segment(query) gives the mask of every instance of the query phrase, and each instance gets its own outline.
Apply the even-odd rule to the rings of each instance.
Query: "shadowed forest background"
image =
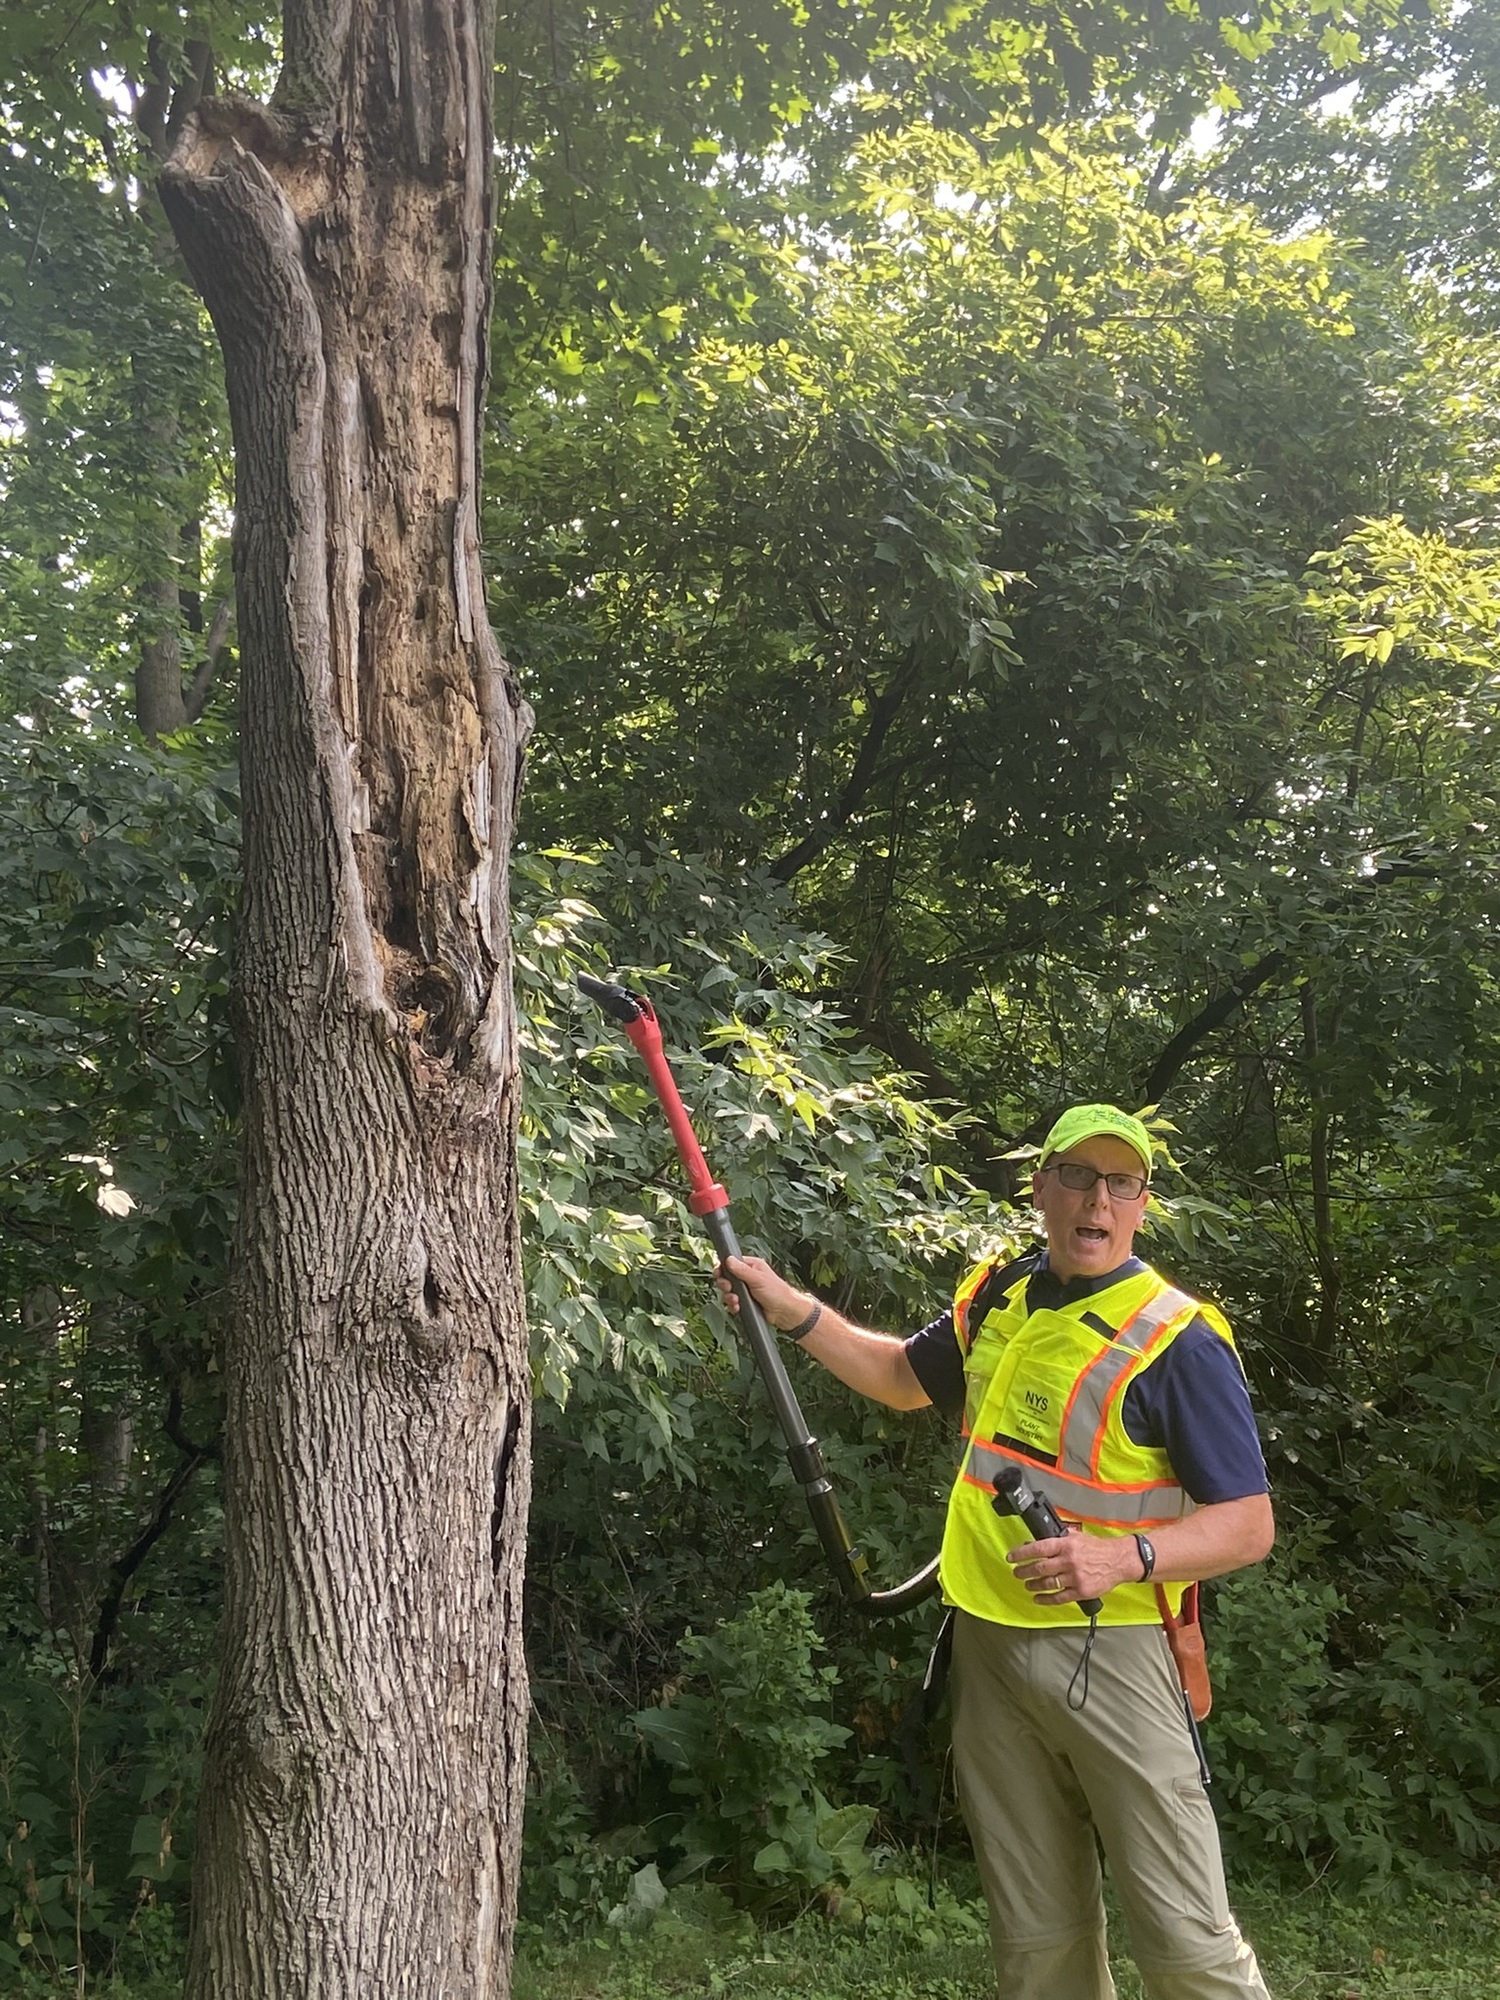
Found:
[[[934,1801],[903,1766],[896,1725],[932,1637],[928,1613],[873,1630],[833,1601],[751,1373],[716,1306],[674,1158],[631,1051],[573,992],[580,968],[646,984],[743,1238],[862,1320],[901,1332],[931,1318],[980,1247],[1029,1240],[1025,1153],[1070,1098],[1150,1105],[1171,1157],[1149,1254],[1230,1313],[1260,1412],[1282,1533],[1270,1566],[1206,1592],[1217,1700],[1208,1740],[1231,1865],[1345,1892],[1475,1893],[1499,1852],[1500,984],[1500,430],[1499,5],[983,9],[699,4],[588,13],[559,1],[505,12],[496,51],[499,207],[484,529],[492,621],[537,713],[514,869],[527,1082],[521,1157],[538,1411],[527,1608],[534,1711],[523,1916],[539,1935],[633,1921],[672,1880],[769,1917],[817,1903],[847,1921],[923,1906]],[[219,1598],[218,1373],[239,1104],[228,1007],[238,860],[231,461],[215,346],[153,194],[174,124],[212,81],[261,90],[279,55],[269,14],[39,2],[0,21],[0,1517],[0,1989],[39,1992],[176,1976]],[[939,1420],[866,1410],[809,1371],[796,1377],[850,1517],[888,1584],[935,1549],[953,1446]]]

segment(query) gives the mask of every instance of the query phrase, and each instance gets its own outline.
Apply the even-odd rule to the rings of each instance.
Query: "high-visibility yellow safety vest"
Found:
[[[1003,1465],[1016,1463],[1066,1523],[1103,1536],[1150,1531],[1182,1518],[1194,1508],[1162,1450],[1134,1442],[1121,1421],[1125,1392],[1197,1316],[1233,1348],[1229,1327],[1219,1312],[1173,1287],[1149,1267],[1063,1306],[1027,1312],[1027,1273],[986,1299],[982,1324],[970,1327],[970,1307],[997,1264],[988,1261],[966,1274],[954,1297],[954,1326],[965,1360],[964,1450],[948,1509],[940,1564],[945,1599],[976,1616],[1000,1624],[1078,1629],[1085,1622],[1076,1605],[1050,1608],[1026,1590],[1005,1558],[1008,1550],[1034,1539],[1017,1516],[996,1514],[992,1481]],[[1104,1596],[1101,1625],[1157,1624],[1161,1615],[1152,1584],[1120,1584]],[[1164,1585],[1170,1609],[1177,1615],[1186,1584]]]

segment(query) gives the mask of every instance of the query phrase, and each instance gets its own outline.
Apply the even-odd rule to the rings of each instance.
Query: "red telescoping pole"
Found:
[[[784,1436],[789,1465],[810,1511],[826,1557],[848,1601],[871,1614],[903,1611],[921,1602],[937,1588],[937,1561],[892,1591],[876,1592],[871,1585],[867,1558],[851,1536],[828,1477],[821,1450],[802,1413],[772,1330],[757,1302],[741,1282],[730,1277],[739,1307],[738,1317]],[[722,1265],[742,1253],[730,1219],[728,1191],[713,1178],[667,1062],[659,1023],[649,999],[620,985],[579,974],[578,987],[618,1021],[642,1057],[666,1117],[691,1187],[689,1207],[701,1220]]]

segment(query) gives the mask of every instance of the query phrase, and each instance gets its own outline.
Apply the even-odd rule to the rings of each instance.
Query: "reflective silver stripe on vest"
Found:
[[[1066,1418],[1057,1458],[1058,1470],[1085,1481],[1093,1478],[1094,1450],[1110,1393],[1123,1374],[1136,1362],[1159,1330],[1183,1312],[1198,1310],[1195,1299],[1168,1285],[1117,1332],[1112,1346],[1088,1367],[1081,1379]]]
[[[1115,1337],[1112,1346],[1086,1370],[1066,1418],[1055,1472],[1018,1453],[973,1438],[965,1466],[966,1475],[987,1486],[1006,1463],[1024,1468],[1029,1484],[1048,1498],[1054,1507],[1086,1520],[1128,1529],[1144,1522],[1176,1520],[1195,1508],[1179,1483],[1169,1482],[1125,1490],[1097,1485],[1093,1475],[1093,1453],[1110,1392],[1164,1326],[1187,1311],[1197,1311],[1197,1300],[1169,1285],[1144,1305]]]
[[[1194,1505],[1180,1485],[1169,1483],[1125,1490],[1101,1487],[1087,1480],[1072,1479],[1023,1457],[976,1440],[971,1445],[965,1469],[967,1476],[987,1487],[1005,1464],[1019,1465],[1031,1487],[1046,1497],[1058,1511],[1086,1521],[1128,1529],[1139,1527],[1142,1523],[1174,1521],[1193,1511]]]

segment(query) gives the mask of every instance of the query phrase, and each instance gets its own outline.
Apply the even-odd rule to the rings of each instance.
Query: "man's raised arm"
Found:
[[[903,1410],[926,1407],[931,1400],[914,1373],[900,1338],[856,1326],[828,1305],[786,1283],[766,1260],[756,1257],[731,1258],[725,1267],[748,1289],[775,1329],[788,1333],[812,1318],[813,1322],[797,1344],[844,1383],[864,1395],[890,1407]],[[735,1312],[739,1307],[723,1268],[714,1275],[728,1310]]]

